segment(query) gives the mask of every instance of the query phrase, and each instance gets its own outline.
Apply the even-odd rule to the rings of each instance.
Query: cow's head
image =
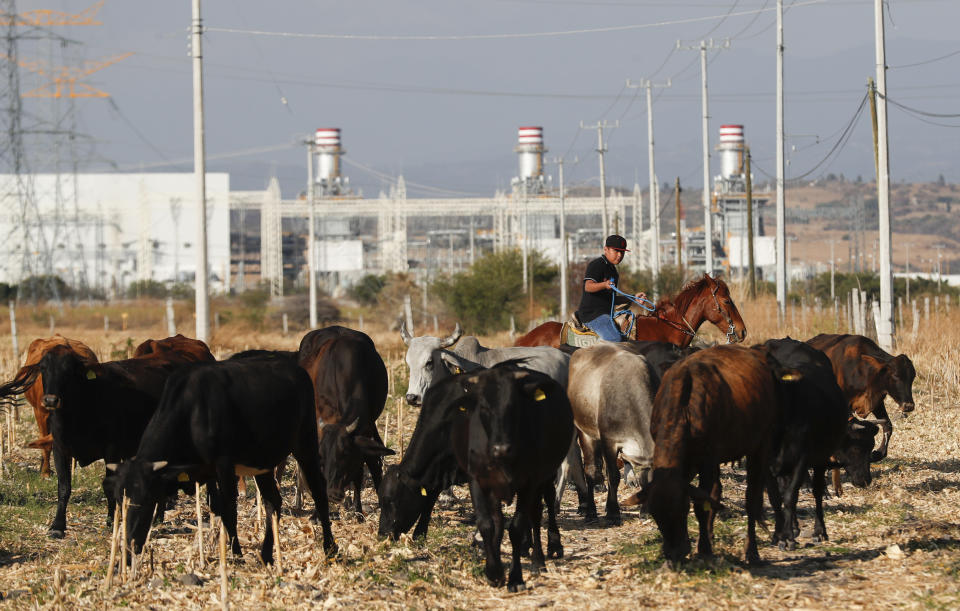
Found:
[[[855,486],[863,488],[869,485],[872,481],[870,466],[875,437],[879,430],[878,425],[872,422],[859,419],[854,417],[848,421],[840,449],[834,452],[834,460],[841,464]]]
[[[396,453],[386,447],[379,439],[359,433],[359,418],[353,421],[345,425],[341,423],[319,423],[319,448],[329,500],[335,503],[343,502],[347,485],[362,479],[364,463],[371,457],[379,457]]]
[[[869,362],[877,368],[875,378],[883,391],[887,393],[899,406],[903,413],[908,413],[914,410],[915,406],[912,391],[912,386],[917,373],[912,362],[905,354],[901,354],[886,362],[864,354],[863,359]]]
[[[153,462],[134,458],[123,462],[118,465],[107,464],[108,470],[116,472],[116,483],[113,493],[119,509],[122,505],[124,497],[129,500],[126,529],[128,542],[135,553],[140,553],[146,540],[155,512],[164,497],[164,490],[170,481],[175,481],[181,472],[174,468],[169,468],[166,461]]]
[[[443,349],[454,345],[459,339],[463,332],[459,321],[452,334],[444,338],[440,338],[429,336],[414,337],[407,331],[404,322],[400,326],[401,337],[407,346],[406,361],[410,373],[407,393],[405,398],[408,404],[415,406],[421,405],[425,391],[432,384],[435,368],[441,365],[433,361],[433,352],[438,349]]]
[[[672,566],[684,560],[690,551],[690,545],[687,529],[687,517],[689,509],[689,486],[677,468],[659,468],[655,470],[651,481],[645,490],[646,508],[654,519],[662,536],[662,551],[665,558]]]
[[[512,496],[514,464],[517,460],[524,442],[524,412],[537,402],[556,398],[562,391],[557,383],[544,374],[522,369],[511,363],[505,363],[486,370],[458,376],[457,380],[464,390],[463,396],[450,403],[446,410],[453,418],[452,440],[461,466],[477,481],[502,499],[507,500]]]
[[[38,372],[42,375],[44,391],[41,404],[47,409],[53,411],[64,407],[64,397],[79,389],[83,385],[97,378],[96,367],[91,367],[84,363],[80,357],[68,347],[63,345],[59,345],[51,348],[41,359],[37,365]]]
[[[398,466],[392,466],[386,471],[378,491],[381,510],[378,531],[379,537],[388,537],[395,540],[403,533],[409,531],[422,513],[425,504],[428,500],[428,493],[424,487],[404,474]]]

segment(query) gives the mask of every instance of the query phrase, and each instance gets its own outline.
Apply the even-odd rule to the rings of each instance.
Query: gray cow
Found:
[[[570,359],[568,396],[573,410],[576,427],[582,433],[581,444],[589,484],[597,480],[595,452],[601,451],[607,468],[608,484],[608,496],[606,506],[606,518],[609,523],[620,524],[620,509],[617,497],[620,475],[617,465],[618,456],[640,474],[641,483],[645,483],[652,465],[654,442],[650,432],[650,419],[652,411],[651,369],[638,344],[602,342],[596,345],[579,349]],[[594,505],[585,511],[588,520],[596,516],[596,509]],[[593,499],[591,494],[588,501],[593,505]]]
[[[409,405],[419,406],[426,391],[432,383],[435,369],[441,363],[434,363],[432,357],[434,350],[440,349],[447,367],[454,366],[467,371],[479,368],[488,368],[506,361],[517,361],[524,368],[544,373],[559,383],[566,390],[568,378],[569,355],[557,349],[545,346],[492,348],[483,347],[474,336],[462,336],[462,328],[458,322],[452,334],[443,339],[429,336],[413,337],[406,329],[405,324],[401,323],[400,331],[404,343],[408,346],[406,360],[410,373],[406,400]]]

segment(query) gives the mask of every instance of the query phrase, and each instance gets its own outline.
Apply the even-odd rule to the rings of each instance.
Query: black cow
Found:
[[[381,509],[378,530],[380,536],[396,539],[416,524],[413,536],[418,539],[426,536],[433,508],[440,493],[451,486],[468,483],[470,477],[459,468],[450,442],[452,420],[444,415],[446,395],[442,391],[432,392],[433,387],[451,383],[445,381],[453,375],[447,367],[438,367],[430,387],[424,396],[421,409],[406,451],[400,463],[388,468],[378,489]],[[438,363],[442,362],[440,350],[433,350],[433,359]]]
[[[343,500],[346,487],[352,483],[355,489],[354,510],[362,517],[361,494],[364,464],[368,468],[375,488],[380,487],[382,472],[382,457],[395,453],[384,445],[375,422],[383,411],[387,393],[387,375],[385,366],[371,339],[364,333],[342,327],[330,327],[308,333],[300,342],[299,363],[308,373],[313,383],[316,417],[320,423],[319,432],[319,444],[325,478],[329,486],[329,498],[337,504]]]
[[[822,501],[826,486],[825,472],[829,465],[838,462],[843,465],[856,485],[863,487],[870,483],[870,455],[877,430],[876,425],[853,418],[848,405],[835,379],[829,359],[821,352],[805,343],[788,338],[767,341],[753,348],[764,358],[772,355],[771,366],[783,384],[778,385],[779,418],[771,456],[770,469],[773,480],[768,483],[768,492],[776,517],[776,526],[773,541],[783,549],[794,549],[799,532],[796,516],[797,494],[808,469],[813,469],[812,485],[816,508],[813,539],[820,542],[828,539],[824,519]]]
[[[498,586],[504,583],[500,551],[504,525],[501,505],[517,497],[516,513],[509,526],[512,558],[507,584],[509,591],[524,589],[520,563],[521,554],[525,549],[524,535],[532,531],[532,561],[535,572],[545,568],[540,532],[543,501],[548,507],[548,556],[563,556],[556,519],[552,486],[554,475],[567,453],[573,434],[572,412],[562,387],[549,376],[507,364],[483,371],[454,377],[452,392],[444,393],[443,413],[452,420],[451,441],[459,468],[470,476],[470,490],[486,555],[485,574],[491,585]]]
[[[71,461],[75,459],[81,467],[100,459],[115,463],[134,455],[145,427],[156,407],[167,379],[174,372],[197,361],[193,356],[184,356],[175,350],[132,359],[102,363],[88,363],[66,346],[55,346],[49,350],[37,364],[29,367],[31,371],[19,388],[16,380],[0,387],[0,395],[21,391],[32,384],[37,375],[42,375],[44,385],[43,406],[50,411],[50,424],[57,477],[57,511],[47,533],[52,538],[63,538],[66,528],[66,507],[71,494]],[[107,499],[108,523],[112,521],[115,508],[112,492],[114,474],[107,472],[102,483]]]
[[[487,369],[436,380],[424,397],[423,408],[407,453],[399,466],[388,471],[381,488],[381,535],[397,536],[418,521],[415,537],[426,533],[430,512],[439,492],[447,486],[469,480],[478,525],[484,544],[486,559],[485,573],[491,585],[504,585],[504,573],[499,551],[504,528],[501,504],[517,496],[517,512],[509,527],[513,556],[507,587],[512,591],[524,588],[519,559],[527,547],[526,535],[532,534],[532,559],[535,571],[545,568],[540,532],[542,501],[548,506],[548,557],[563,556],[553,499],[552,480],[569,447],[573,433],[572,412],[561,386],[544,374],[522,369],[510,362]]]
[[[168,482],[178,481],[215,483],[220,505],[219,510],[235,556],[241,553],[236,531],[237,517],[237,475],[254,475],[262,495],[269,525],[275,511],[279,517],[281,499],[272,470],[292,452],[315,500],[314,518],[322,523],[324,549],[330,554],[336,551],[330,524],[324,479],[320,466],[311,384],[306,372],[290,359],[278,354],[272,357],[254,356],[199,366],[176,374],[169,380],[156,413],[148,425],[134,459],[121,463],[118,472],[118,495],[125,494],[131,501],[127,533],[135,552],[140,552],[146,538],[153,512]],[[266,564],[272,563],[273,530],[266,528],[260,556]]]

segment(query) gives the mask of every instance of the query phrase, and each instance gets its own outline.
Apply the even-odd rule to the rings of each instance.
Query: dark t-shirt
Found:
[[[577,313],[581,321],[585,323],[591,321],[604,314],[609,315],[611,310],[611,299],[614,295],[612,290],[606,289],[593,293],[587,292],[584,288]],[[592,280],[596,282],[602,282],[613,277],[615,285],[619,288],[619,276],[616,266],[608,262],[602,255],[589,263],[586,269],[584,283],[588,280]],[[625,298],[617,296],[616,303],[627,302]]]

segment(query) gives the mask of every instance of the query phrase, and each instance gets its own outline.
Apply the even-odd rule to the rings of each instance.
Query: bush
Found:
[[[376,304],[380,293],[387,284],[388,279],[388,275],[379,275],[367,274],[356,284],[349,289],[348,293],[350,297],[362,305],[370,306]]]
[[[491,253],[477,260],[469,270],[447,278],[441,278],[432,284],[431,289],[472,333],[484,334],[508,329],[511,315],[522,321],[537,317],[545,312],[555,313],[557,308],[556,299],[556,279],[559,271],[538,252],[529,253],[528,271],[532,285],[530,294],[523,293],[522,260],[520,251],[514,250],[497,253]],[[533,303],[539,308],[539,312],[533,312]]]
[[[168,296],[168,289],[163,283],[152,279],[146,280],[138,280],[129,284],[127,290],[127,298],[163,298]]]
[[[31,276],[21,281],[20,285],[17,289],[17,296],[21,299],[29,300],[34,303],[38,301],[61,299],[69,298],[72,294],[70,287],[59,277],[55,275],[41,275],[37,276]]]

